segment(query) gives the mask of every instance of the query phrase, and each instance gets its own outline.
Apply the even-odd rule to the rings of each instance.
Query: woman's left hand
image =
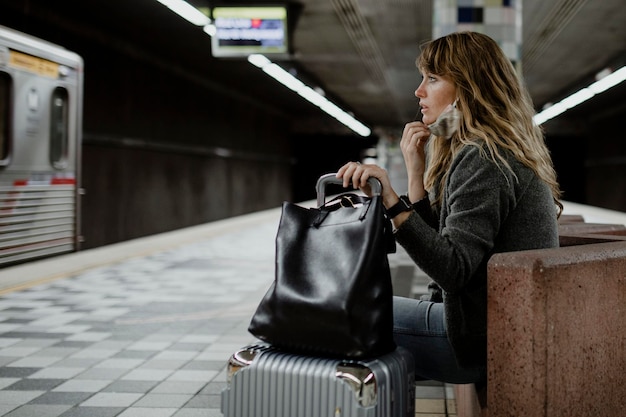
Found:
[[[359,162],[348,162],[338,170],[336,177],[343,180],[343,186],[346,188],[352,185],[355,189],[359,189],[371,198],[372,194],[371,188],[367,182],[370,177],[377,178],[381,183],[383,204],[387,207],[394,204],[400,199],[392,187],[387,171],[379,166],[372,164],[362,164]]]

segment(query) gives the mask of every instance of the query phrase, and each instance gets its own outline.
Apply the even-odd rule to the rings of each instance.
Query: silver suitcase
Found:
[[[303,355],[285,352],[266,344],[257,344],[244,347],[233,354],[228,363],[228,383],[221,395],[221,411],[225,417],[415,417],[414,359],[407,350],[399,347],[393,352],[373,359],[363,360],[345,360]]]

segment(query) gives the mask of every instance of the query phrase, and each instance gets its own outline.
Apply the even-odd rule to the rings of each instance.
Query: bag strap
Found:
[[[327,202],[317,209],[319,214],[318,215],[313,222],[313,227],[320,227],[323,221],[325,220],[329,213],[342,208],[353,209],[362,209],[358,219],[362,221],[366,216],[370,206],[371,198],[351,193],[347,193],[338,196]]]
[[[341,207],[348,208],[357,208],[370,202],[371,198],[364,196],[352,193],[346,193],[341,195],[340,195],[325,203],[319,208],[329,209],[333,211]]]
[[[391,220],[385,214],[385,224],[384,231],[386,243],[386,251],[388,254],[395,253],[397,249],[397,245],[395,237]]]
[[[313,226],[317,228],[321,226],[321,225],[328,215],[328,214],[341,208],[351,208],[356,209],[365,206],[359,217],[359,220],[364,220],[371,205],[372,198],[370,197],[352,193],[347,193],[338,196],[327,202],[317,209],[318,211],[318,215],[313,222]],[[384,232],[386,243],[386,253],[395,253],[397,249],[396,246],[396,242],[391,221],[385,213],[384,218]]]

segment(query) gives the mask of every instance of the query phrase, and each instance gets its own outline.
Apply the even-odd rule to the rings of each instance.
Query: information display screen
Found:
[[[217,32],[212,38],[212,55],[216,57],[245,57],[256,53],[270,56],[281,55],[288,56],[289,50],[287,11],[286,6],[227,6],[221,7],[215,6],[212,13]]]

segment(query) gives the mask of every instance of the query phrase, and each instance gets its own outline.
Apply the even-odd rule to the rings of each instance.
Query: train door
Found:
[[[83,62],[80,56],[61,47],[10,29],[0,26],[0,267],[37,258],[78,250],[81,241],[79,224],[80,210],[80,146],[82,135],[82,114]]]

